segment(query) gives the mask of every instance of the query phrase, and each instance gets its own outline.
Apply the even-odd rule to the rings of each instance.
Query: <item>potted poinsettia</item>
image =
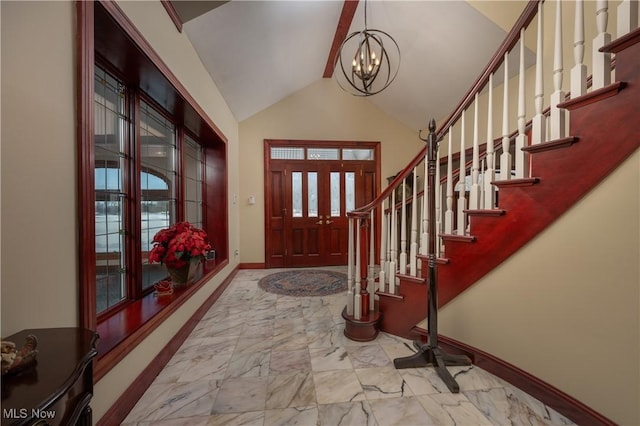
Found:
[[[185,221],[176,223],[168,228],[160,230],[153,238],[153,247],[149,255],[149,263],[158,262],[166,266],[174,286],[179,286],[184,285],[190,281],[199,263],[205,260],[206,255],[211,248],[205,231],[192,225],[191,223]]]

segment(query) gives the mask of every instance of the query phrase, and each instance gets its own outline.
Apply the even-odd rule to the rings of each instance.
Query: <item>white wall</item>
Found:
[[[79,298],[77,238],[75,100],[75,1],[46,2],[1,2],[2,13],[2,196],[1,200],[2,236],[2,304],[2,336],[27,328],[74,326],[79,324],[78,302]],[[185,35],[178,33],[160,2],[124,2],[119,5],[204,110],[227,137],[229,195],[238,192],[238,130],[237,123]],[[180,308],[110,372],[95,385],[92,405],[95,421],[101,417],[193,313],[237,265],[237,260],[232,257],[229,265]],[[238,247],[238,206],[229,205],[229,241],[231,253]]]

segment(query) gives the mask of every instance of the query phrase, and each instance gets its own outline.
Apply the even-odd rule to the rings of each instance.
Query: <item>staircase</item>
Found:
[[[597,14],[597,34],[593,35],[594,55],[590,79],[582,62],[581,46],[591,41],[577,30],[574,42],[576,63],[571,72],[571,92],[566,95],[562,89],[562,17],[559,7],[556,11],[555,29],[545,32],[539,18],[544,3],[532,0],[482,74],[456,109],[438,130],[441,156],[437,168],[436,217],[428,218],[424,185],[420,190],[418,182],[427,175],[424,149],[413,159],[375,201],[349,214],[351,222],[347,304],[343,316],[346,322],[345,335],[355,340],[371,340],[381,331],[407,338],[427,335],[423,321],[426,317],[427,223],[434,220],[437,229],[438,305],[442,306],[456,297],[508,258],[557,219],[615,169],[640,146],[637,125],[640,115],[640,32],[632,15],[625,31],[625,10],[618,10],[618,29],[623,33],[612,43],[606,31],[606,11]],[[528,26],[535,22],[537,26],[535,109],[529,122],[525,121],[525,76],[523,39]],[[492,84],[495,74],[502,69],[505,82],[510,78],[507,54],[517,46],[520,50],[518,106],[509,108],[508,89]],[[548,98],[549,108],[543,109],[542,35],[556,37],[553,71],[547,78],[554,81],[554,91]],[[502,96],[502,137],[494,139],[492,130],[501,124],[493,120],[494,94]],[[485,106],[487,135],[482,144],[478,131],[480,120],[478,110]],[[517,114],[518,130],[510,132],[508,114]],[[577,9],[575,27],[580,28],[580,13]],[[397,189],[412,186],[412,194]],[[460,144],[459,154],[452,154],[454,146]],[[629,1],[619,7],[628,7]]]

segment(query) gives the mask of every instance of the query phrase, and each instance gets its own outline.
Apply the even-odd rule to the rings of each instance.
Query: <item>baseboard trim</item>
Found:
[[[209,309],[218,299],[231,282],[237,273],[239,268],[237,266],[224,280],[194,313],[158,354],[138,376],[122,395],[115,402],[96,424],[96,426],[103,426],[120,425],[160,372],[171,358],[177,351]]]
[[[265,263],[255,262],[257,263],[239,263],[239,269],[266,269]]]
[[[616,425],[616,423],[567,394],[540,379],[509,363],[481,350],[445,336],[438,335],[440,346],[448,352],[467,355],[473,360],[473,364],[485,370],[506,381],[542,402],[576,423],[582,426],[592,425],[596,426],[611,425]]]

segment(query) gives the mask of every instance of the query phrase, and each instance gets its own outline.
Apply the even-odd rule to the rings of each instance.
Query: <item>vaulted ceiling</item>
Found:
[[[383,30],[395,39],[401,51],[401,62],[397,78],[386,90],[366,99],[412,129],[424,128],[430,118],[442,118],[449,114],[483,69],[506,35],[508,29],[526,5],[526,1],[425,1],[381,0],[346,2],[334,0],[190,1],[172,1],[184,24],[183,28],[238,121],[242,121],[331,73],[330,58],[332,44],[341,24],[350,32],[364,30],[364,8],[366,3],[368,27]],[[342,13],[352,8],[351,15]]]

